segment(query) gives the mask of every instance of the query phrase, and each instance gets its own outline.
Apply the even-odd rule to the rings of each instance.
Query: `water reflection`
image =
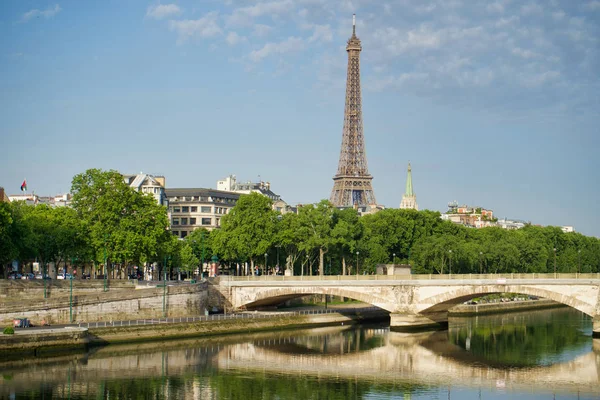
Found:
[[[543,310],[495,316],[488,316],[473,318],[452,318],[449,330],[449,341],[459,346],[475,356],[485,364],[502,367],[528,367],[554,364],[572,359],[589,351],[589,339],[592,329],[591,319],[584,314],[568,308],[563,308],[550,312]]]
[[[596,398],[600,393],[600,340],[592,341],[590,323],[573,310],[563,309],[505,317],[491,317],[451,321],[450,331],[407,335],[393,332],[381,326],[323,328],[301,331],[286,331],[243,336],[104,347],[90,352],[56,358],[0,362],[0,398],[125,398],[282,399],[317,398],[339,399],[360,398],[487,398],[508,390],[514,398],[535,398],[541,394],[560,393],[561,398]],[[524,356],[519,358],[517,348]]]

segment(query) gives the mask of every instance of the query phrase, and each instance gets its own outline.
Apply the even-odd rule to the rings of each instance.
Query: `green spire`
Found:
[[[407,179],[406,183],[406,187],[405,196],[413,196],[412,177],[411,169],[411,165],[409,161],[408,166]]]

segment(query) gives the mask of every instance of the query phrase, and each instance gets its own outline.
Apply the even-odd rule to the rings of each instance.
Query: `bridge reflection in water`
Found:
[[[255,342],[227,346],[217,355],[219,368],[249,372],[256,371],[278,374],[300,375],[367,380],[379,382],[402,382],[431,386],[460,386],[525,390],[551,390],[577,392],[600,393],[600,340],[592,339],[573,328],[569,330],[560,325],[554,332],[562,331],[562,336],[554,336],[554,343],[548,343],[550,332],[539,329],[537,336],[530,328],[531,340],[545,340],[537,348],[525,350],[514,341],[514,334],[510,329],[489,331],[485,325],[478,328],[460,323],[456,326],[452,326],[449,332],[410,334],[391,332],[384,328],[338,331],[329,329],[314,336],[290,338],[283,343]],[[505,354],[506,345],[495,351],[493,347],[502,342],[512,342],[516,347],[513,356]],[[570,360],[544,365],[554,360],[573,356]],[[497,358],[493,355],[505,353],[504,357]],[[527,359],[518,359],[518,352]],[[553,347],[557,352],[547,351]],[[466,346],[466,337],[471,342]]]

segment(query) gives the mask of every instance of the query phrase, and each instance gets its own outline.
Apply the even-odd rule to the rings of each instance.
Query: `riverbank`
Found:
[[[468,316],[485,315],[492,314],[513,312],[564,307],[568,307],[567,305],[550,300],[544,299],[537,300],[513,301],[493,303],[469,304],[463,304],[455,306],[448,311],[448,316],[452,317],[461,316],[459,317]]]
[[[0,356],[5,357],[37,356],[52,353],[59,353],[96,346],[177,339],[259,332],[338,325],[350,325],[366,322],[386,320],[388,312],[372,308],[358,309],[347,311],[308,314],[280,313],[273,315],[269,313],[247,313],[244,318],[229,316],[220,316],[216,320],[172,323],[140,324],[93,327],[44,329],[32,330],[19,330],[13,335],[0,334]]]

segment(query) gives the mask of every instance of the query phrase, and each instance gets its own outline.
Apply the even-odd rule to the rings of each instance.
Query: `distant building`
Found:
[[[231,192],[241,194],[259,193],[267,197],[273,201],[273,205],[272,206],[273,210],[280,212],[283,214],[290,212],[297,213],[298,207],[293,207],[287,204],[281,197],[281,196],[275,193],[271,189],[271,183],[262,181],[258,182],[252,182],[250,181],[243,183],[238,182],[235,175],[231,175],[221,180],[217,181],[217,190]]]
[[[170,188],[165,190],[165,195],[168,202],[168,212],[172,234],[180,238],[184,238],[195,229],[201,227],[211,230],[219,227],[222,216],[227,214],[235,205],[240,195],[233,192],[202,188]]]
[[[155,199],[159,205],[163,205],[167,206],[167,199],[165,193],[165,185],[166,181],[164,176],[158,176],[142,173],[134,175],[123,175],[124,180],[130,187],[139,192],[151,194]]]
[[[563,226],[562,225],[561,230],[565,233],[575,232],[574,227],[572,226]]]
[[[504,229],[513,230],[520,229],[524,227],[528,224],[528,222],[520,220],[512,220],[505,218],[503,219],[498,219],[496,225]]]
[[[418,210],[418,205],[416,200],[416,196],[413,191],[411,165],[409,161],[408,165],[408,169],[407,176],[405,193],[402,198],[400,205],[400,209],[411,209]]]
[[[235,175],[230,175],[222,180],[217,181],[217,190],[239,193],[244,194],[259,193],[269,198],[273,201],[278,201],[282,198],[272,191],[270,183],[262,181],[258,182],[253,182],[249,181],[245,183],[238,183]]]
[[[454,223],[476,228],[481,228],[491,226],[496,226],[496,220],[493,215],[493,211],[479,207],[474,207],[466,205],[460,205],[460,207],[456,201],[448,203],[448,211],[440,216],[444,220],[448,220]]]

